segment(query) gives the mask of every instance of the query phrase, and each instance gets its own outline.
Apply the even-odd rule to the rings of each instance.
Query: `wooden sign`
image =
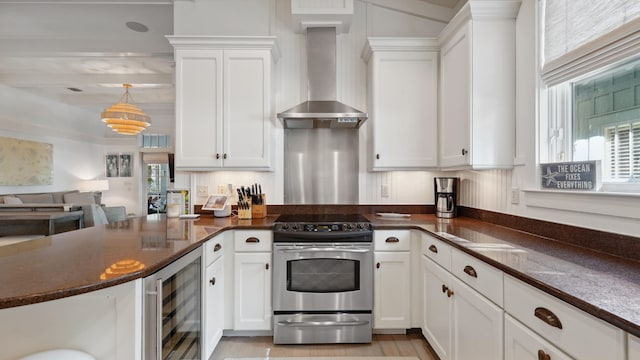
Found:
[[[598,166],[598,162],[594,161],[583,161],[581,162],[569,162],[541,164],[541,184],[543,189],[568,190],[597,190],[599,186]]]

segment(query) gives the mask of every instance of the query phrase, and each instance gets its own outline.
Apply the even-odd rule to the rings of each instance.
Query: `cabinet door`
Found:
[[[235,253],[235,302],[234,330],[270,330],[272,317],[271,296],[271,253]]]
[[[440,130],[440,167],[452,167],[470,164],[470,152],[472,151],[470,139],[471,101],[471,51],[470,28],[467,24],[457,32],[447,43],[443,44],[441,51],[441,111],[439,124]]]
[[[630,335],[628,335],[628,360],[640,360],[640,338]]]
[[[213,168],[222,166],[222,137],[223,81],[222,77],[223,61],[222,50],[176,50],[176,168],[189,169],[200,169]]]
[[[222,335],[224,327],[224,315],[225,311],[224,300],[224,257],[219,257],[215,262],[206,268],[204,290],[205,295],[204,308],[204,332],[205,358],[209,358],[211,354],[214,350]]]
[[[372,97],[370,102],[373,131],[373,162],[372,170],[405,169],[421,169],[437,166],[437,95],[438,60],[437,53],[421,51],[415,52],[379,52],[374,54],[371,66]]]
[[[451,297],[453,305],[452,312],[453,343],[452,358],[457,360],[476,359],[503,359],[503,310],[453,276],[451,287],[454,293]]]
[[[451,346],[452,330],[450,321],[452,308],[452,303],[447,295],[448,284],[450,283],[450,274],[434,262],[423,255],[422,260],[423,290],[423,326],[422,330],[425,337],[438,356],[442,360],[447,360],[451,358]]]
[[[373,327],[377,329],[406,329],[410,327],[410,285],[411,281],[410,270],[410,252],[374,252],[374,259],[375,264],[374,275],[374,320]]]
[[[549,356],[548,359],[557,360],[571,360],[570,357],[563,353],[510,316],[505,314],[505,341],[504,348],[505,360],[539,360]]]
[[[225,168],[239,168],[266,169],[270,167],[270,147],[271,91],[271,57],[269,51],[251,50],[224,50],[224,57],[224,148],[223,155]]]

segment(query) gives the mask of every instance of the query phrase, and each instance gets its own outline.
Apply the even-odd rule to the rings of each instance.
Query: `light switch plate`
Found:
[[[511,191],[511,204],[519,204],[519,188],[512,188]]]
[[[389,197],[389,185],[387,184],[383,184],[381,188],[381,196],[384,197]]]

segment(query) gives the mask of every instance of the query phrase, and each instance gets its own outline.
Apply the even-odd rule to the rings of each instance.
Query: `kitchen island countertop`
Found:
[[[263,219],[239,220],[235,217],[217,218],[205,215],[195,220],[166,219],[163,215],[151,215],[110,225],[87,228],[0,247],[0,309],[30,304],[62,298],[113,286],[150,275],[223,231],[233,229],[271,229],[278,215],[270,215]],[[421,229],[521,280],[577,307],[636,336],[640,336],[640,263],[604,254],[469,218],[439,219],[430,214],[415,214],[408,218],[384,218],[371,214],[366,215],[377,229]],[[118,261],[134,260],[145,266],[132,273],[105,277],[105,270]],[[479,244],[502,244],[502,246],[478,247]]]

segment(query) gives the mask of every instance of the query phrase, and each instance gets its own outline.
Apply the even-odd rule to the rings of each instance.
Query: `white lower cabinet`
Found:
[[[204,326],[204,332],[205,358],[209,358],[220,340],[222,336],[224,325],[225,303],[224,305],[224,260],[222,256],[206,267],[205,276],[205,286],[204,291],[205,295]]]
[[[406,329],[410,327],[411,323],[410,285],[411,283],[410,268],[410,253],[408,252],[374,252],[374,259],[375,266],[374,273],[374,320],[373,327],[376,329]]]
[[[234,263],[234,330],[272,330],[271,280],[272,252],[271,254],[272,237],[271,230],[235,230],[234,235],[234,246],[235,250]]]
[[[451,298],[452,304],[452,329],[453,333],[452,340],[452,359],[462,360],[475,359],[503,359],[503,310],[483,296],[453,276],[449,287],[452,292]]]
[[[640,338],[636,337],[632,335],[628,335],[628,360],[640,360]]]
[[[450,275],[447,271],[425,256],[422,256],[423,283],[423,324],[422,331],[425,337],[440,359],[443,360],[451,358],[451,322],[452,303],[446,295],[448,288],[446,284],[449,283]]]
[[[503,313],[502,309],[452,275],[447,271],[425,256],[423,260],[424,313],[424,326],[423,331],[427,339],[438,355],[441,360],[454,359],[464,360],[469,359],[503,359]]]
[[[626,334],[620,329],[610,324],[596,318],[574,307],[521,281],[509,276],[505,276],[504,287],[504,297],[505,311],[520,322],[561,350],[576,359],[597,359],[622,360],[626,359],[625,340]]]
[[[513,318],[507,314],[505,316],[505,332],[504,337],[505,351],[504,349],[505,360],[571,360],[571,358]]]

